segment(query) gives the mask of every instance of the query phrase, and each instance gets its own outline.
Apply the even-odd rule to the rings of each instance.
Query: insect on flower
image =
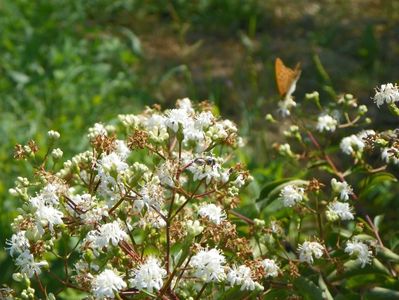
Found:
[[[290,98],[296,88],[296,84],[300,77],[301,73],[300,63],[297,63],[294,69],[292,69],[284,65],[283,61],[279,58],[276,58],[275,63],[275,69],[276,81],[278,90],[281,97],[284,97],[285,100]]]

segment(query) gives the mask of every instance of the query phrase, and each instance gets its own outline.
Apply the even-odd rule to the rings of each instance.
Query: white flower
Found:
[[[203,231],[204,227],[199,224],[201,223],[197,220],[193,221],[191,220],[189,220],[185,222],[185,226],[188,233],[189,234],[193,236],[197,236],[198,235]]]
[[[169,136],[166,125],[165,126],[166,118],[165,117],[157,114],[155,114],[145,120],[144,125],[149,135],[149,139],[154,141],[158,143],[165,141]]]
[[[154,176],[151,180],[151,181],[146,184],[139,192],[140,196],[134,201],[134,206],[137,210],[141,211],[144,207],[151,208],[149,207],[153,206],[158,209],[163,205],[164,199],[163,197],[164,193],[161,185],[160,184],[160,179],[156,176]]]
[[[293,185],[287,185],[281,190],[280,195],[280,197],[283,201],[284,206],[287,207],[291,207],[295,205],[297,203],[303,200],[304,194],[304,189],[300,187]]]
[[[55,208],[51,206],[44,205],[40,205],[35,212],[36,220],[40,223],[39,227],[48,225],[51,232],[54,232],[54,225],[58,225],[63,224],[63,219],[62,221],[63,214],[62,212]]]
[[[85,240],[84,245],[87,241],[94,250],[100,250],[104,247],[108,246],[110,243],[115,246],[121,241],[127,238],[128,236],[126,232],[122,230],[120,226],[118,221],[114,221],[114,222],[101,225],[97,230],[93,230],[88,233]]]
[[[55,140],[60,138],[60,133],[56,131],[52,130],[51,130],[47,132],[48,137]]]
[[[194,111],[193,107],[192,109],[192,104],[190,99],[188,98],[184,98],[182,99],[178,99],[176,103],[176,106],[180,109],[182,109],[188,112],[189,113],[193,113]]]
[[[125,127],[137,128],[137,127],[140,122],[140,116],[137,116],[133,114],[120,114],[119,113],[118,118],[122,123]]]
[[[361,140],[363,140],[370,136],[373,136],[377,133],[374,130],[370,129],[366,130],[364,130],[360,131],[357,135]]]
[[[295,156],[294,155],[294,154],[291,149],[290,144],[286,143],[279,145],[278,150],[281,155],[285,155],[291,157]]]
[[[219,207],[214,204],[205,204],[199,209],[198,214],[202,217],[206,217],[214,223],[218,225],[226,218],[226,216],[225,212],[223,212],[222,208]]]
[[[26,250],[18,256],[15,263],[20,269],[21,273],[25,274],[30,278],[32,278],[35,274],[39,275],[41,272],[41,268],[49,265],[46,261],[36,262],[35,263],[34,258],[32,254],[27,250]]]
[[[386,103],[388,104],[393,103],[399,101],[399,90],[397,84],[388,83],[386,84],[382,84],[380,88],[376,88],[375,90],[376,94],[373,98],[374,101],[378,107],[383,104]]]
[[[357,151],[362,152],[365,146],[365,145],[362,139],[355,135],[351,135],[351,136],[346,137],[341,140],[340,147],[342,152],[348,155],[350,155],[356,152]]]
[[[89,128],[88,138],[91,139],[92,139],[99,135],[107,135],[107,131],[103,124],[99,123],[95,123],[93,127]]]
[[[68,206],[66,207],[71,211],[75,211],[75,210],[81,213],[88,212],[92,206],[93,204],[93,198],[90,194],[86,193],[85,194],[79,195],[73,195],[70,197],[74,205],[75,205],[74,210]]]
[[[244,176],[241,174],[239,174],[236,179],[232,182],[232,185],[237,186],[235,187],[240,188],[245,185],[245,181],[246,183]]]
[[[115,293],[127,287],[127,285],[120,276],[113,271],[114,270],[106,269],[101,273],[96,275],[92,281],[92,291],[94,296],[98,299],[115,298]]]
[[[115,144],[116,144],[116,146],[115,153],[120,156],[122,160],[125,160],[127,158],[131,151],[130,150],[127,146],[125,142],[122,140],[117,140]]]
[[[333,191],[340,194],[340,199],[344,201],[350,200],[349,199],[349,195],[353,194],[353,190],[351,186],[346,182],[339,182],[334,177],[331,181],[331,184]]]
[[[387,147],[382,150],[381,155],[382,160],[386,162],[387,163],[392,163],[396,165],[399,164],[399,157],[398,159],[399,152],[396,148],[392,147]]]
[[[214,117],[212,113],[208,111],[206,112],[201,112],[195,119],[195,127],[201,129],[208,128],[214,121]]]
[[[129,280],[130,285],[140,290],[145,289],[150,292],[154,290],[159,291],[163,285],[163,279],[167,274],[166,270],[160,267],[160,263],[157,259],[153,257],[149,257],[146,262],[138,267],[137,269],[133,271],[134,277]]]
[[[100,176],[101,176],[106,173],[111,171],[114,170],[118,173],[122,172],[128,168],[129,167],[127,163],[125,163],[121,156],[114,152],[110,153],[110,154],[103,156],[99,162],[99,168],[98,168]]]
[[[321,244],[317,242],[312,242],[306,241],[301,245],[299,245],[298,249],[299,253],[299,257],[300,261],[305,262],[312,264],[314,261],[314,257],[318,258],[322,257],[324,248]]]
[[[104,217],[108,217],[108,208],[106,207],[94,207],[96,208],[92,208],[85,213],[84,213],[80,215],[80,218],[85,224],[92,225],[99,223],[103,218]]]
[[[242,265],[237,268],[238,267],[234,267],[230,269],[227,275],[227,280],[232,286],[237,285],[241,285],[240,291],[246,290],[250,290],[253,291],[257,287],[256,283],[251,277],[251,269],[244,265]]]
[[[194,123],[189,123],[183,130],[184,139],[183,141],[186,145],[189,141],[193,141],[197,143],[201,143],[204,139],[205,138],[205,134],[202,129],[199,129],[194,126]]]
[[[279,268],[275,261],[271,259],[264,259],[262,262],[265,272],[265,277],[274,277],[278,276],[279,270]]]
[[[346,245],[345,252],[349,254],[349,255],[353,255],[357,257],[357,261],[360,263],[362,268],[367,264],[371,263],[372,254],[367,245],[364,243],[355,239],[356,240],[350,241],[348,241]]]
[[[236,133],[238,130],[236,124],[230,120],[226,119],[224,120],[222,120],[221,123],[226,131],[230,133]]]
[[[53,149],[51,153],[52,157],[55,159],[60,159],[63,155],[63,151],[59,148],[55,148],[57,149]]]
[[[209,126],[208,132],[207,130],[206,134],[210,139],[215,140],[223,140],[227,138],[228,137],[228,133],[224,127],[223,124],[219,123],[217,123],[210,127]]]
[[[217,163],[213,157],[204,157],[206,158],[197,159],[187,168],[189,171],[193,173],[193,177],[194,181],[198,181],[204,179],[208,185],[210,183],[212,179],[218,180],[221,177],[220,172],[221,167],[220,167],[219,163]]]
[[[21,231],[17,233],[12,235],[11,239],[7,240],[6,243],[7,246],[6,249],[9,250],[11,256],[12,256],[16,253],[21,253],[29,249],[30,245],[29,241],[25,236],[25,231]]]
[[[62,186],[58,184],[53,184],[49,183],[42,189],[41,194],[40,194],[43,199],[44,202],[47,206],[47,204],[56,205],[59,203],[59,199],[58,194],[59,192],[62,188]]]
[[[225,262],[225,258],[218,249],[215,248],[210,250],[200,250],[197,254],[193,256],[190,262],[190,266],[194,268],[194,276],[203,280],[206,282],[213,282],[211,281],[218,282],[224,280],[226,275],[225,274],[223,266]]]
[[[352,212],[352,208],[350,207],[348,203],[344,203],[336,201],[334,201],[328,205],[328,209],[326,213],[328,218],[329,219],[333,221],[338,219],[345,220],[353,220],[354,216]]]
[[[296,107],[296,102],[294,101],[292,96],[288,96],[283,100],[278,102],[279,109],[278,109],[282,116],[282,117],[286,117],[290,115],[290,112],[291,108]]]
[[[166,222],[165,221],[158,212],[151,208],[149,208],[144,216],[139,220],[138,224],[144,227],[148,226],[159,229],[164,227],[166,226]],[[161,213],[164,215],[168,214],[167,213],[163,211]]]
[[[172,131],[177,132],[179,128],[179,124],[183,129],[191,125],[193,121],[186,109],[172,109],[167,113],[167,117],[165,120],[165,125],[172,130]]]
[[[173,178],[174,178],[176,172],[174,164],[168,160],[169,161],[167,161],[159,166],[156,173],[159,179],[162,184],[170,187],[174,187],[175,185]]]
[[[338,123],[338,121],[331,116],[329,115],[323,115],[318,117],[318,122],[316,127],[319,132],[327,131],[334,132]]]

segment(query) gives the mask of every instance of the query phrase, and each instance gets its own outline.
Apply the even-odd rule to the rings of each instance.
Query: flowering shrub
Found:
[[[201,103],[195,107],[188,99],[179,100],[175,109],[161,111],[159,107],[147,108],[141,115],[120,115],[118,123],[111,125],[95,124],[87,133],[92,148],[60,164],[64,152],[54,146],[61,135],[54,131],[48,131],[49,147],[41,160],[36,142],[16,146],[15,158],[32,160],[35,171],[33,178],[18,178],[11,193],[23,201],[19,215],[12,224],[14,234],[6,243],[18,269],[13,278],[21,283],[22,290],[19,294],[9,290],[9,297],[28,299],[65,297],[62,289],[74,290],[78,295],[96,299],[203,299],[270,299],[300,296],[307,299],[328,299],[358,295],[396,295],[394,282],[399,256],[386,248],[378,227],[378,220],[372,220],[362,206],[361,191],[350,182],[360,168],[366,178],[385,171],[385,167],[374,168],[366,162],[366,152],[379,151],[383,162],[397,164],[399,160],[397,132],[376,133],[372,130],[363,130],[342,139],[339,143],[342,154],[352,158],[353,164],[347,169],[340,170],[331,155],[319,140],[320,136],[365,123],[366,108],[358,105],[355,98],[346,94],[314,118],[315,122],[305,122],[293,98],[287,99],[296,105],[284,106],[283,116],[290,116],[293,124],[284,134],[293,141],[276,147],[287,163],[295,161],[307,163],[306,172],[299,178],[266,183],[257,200],[257,218],[250,218],[239,212],[240,192],[253,179],[234,154],[234,149],[244,145],[233,122],[215,116],[209,103]],[[398,99],[392,84],[377,90],[375,101],[379,106],[386,102],[392,106]],[[47,287],[45,277],[56,281],[64,288],[51,292]],[[316,92],[306,96],[321,108]],[[54,271],[54,265],[62,263],[62,273]],[[352,277],[363,276],[360,284]],[[380,278],[377,286],[375,276]]]

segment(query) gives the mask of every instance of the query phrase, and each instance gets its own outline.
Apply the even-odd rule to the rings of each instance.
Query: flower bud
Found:
[[[266,221],[262,220],[255,218],[254,220],[255,226],[259,227],[263,227],[265,226],[265,222]]]
[[[275,123],[276,121],[271,114],[267,114],[265,117],[265,120],[271,123]]]
[[[57,149],[53,149],[51,153],[52,157],[56,160],[61,158],[63,155],[63,151],[59,148],[55,148]]]
[[[13,272],[12,277],[14,281],[21,282],[24,278],[24,276],[20,273],[14,273]]]
[[[315,91],[311,93],[306,93],[305,95],[305,99],[307,100],[316,101],[314,102],[319,102],[319,93],[316,91]]]
[[[56,298],[53,293],[49,293],[47,296],[47,300],[56,300]]]
[[[200,234],[203,231],[204,227],[199,224],[201,223],[197,220],[193,221],[192,220],[188,220],[186,223],[186,228],[189,235],[196,236]]]
[[[367,114],[368,109],[366,105],[360,105],[358,109],[359,113],[359,114],[364,115],[366,112]]]
[[[49,130],[47,134],[50,139],[56,140],[60,138],[60,133],[56,131],[52,130]]]
[[[20,195],[19,194],[17,190],[13,188],[11,188],[8,190],[10,195],[15,197],[16,196]]]

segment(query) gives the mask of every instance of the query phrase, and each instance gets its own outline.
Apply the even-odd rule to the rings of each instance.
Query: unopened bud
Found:
[[[60,138],[60,133],[56,131],[52,130],[50,130],[49,132],[48,130],[48,134],[47,132],[49,138],[52,139],[54,139],[55,140]]]

